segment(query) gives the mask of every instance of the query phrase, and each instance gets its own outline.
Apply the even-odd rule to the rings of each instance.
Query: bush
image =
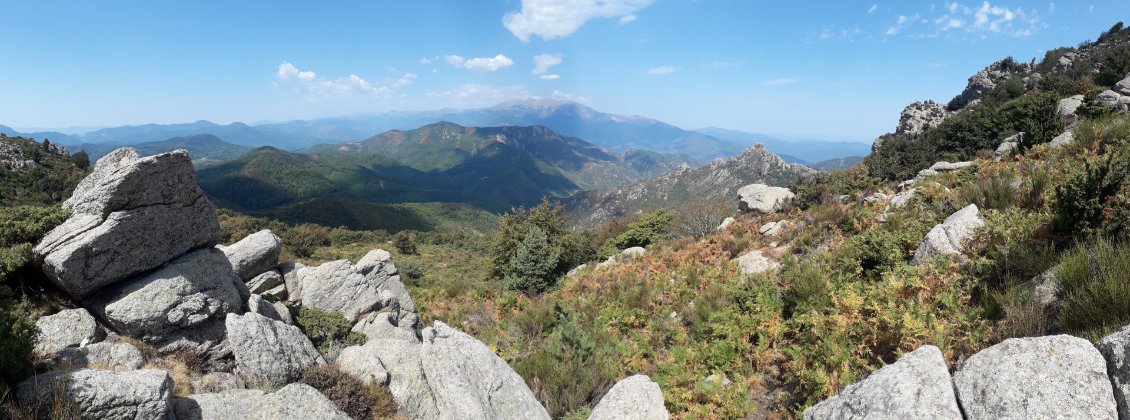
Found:
[[[584,407],[609,388],[615,380],[614,362],[603,357],[591,330],[581,327],[573,314],[556,307],[556,323],[547,338],[529,357],[515,363],[515,370],[527,380],[538,399],[542,402],[553,417],[557,418]]]
[[[84,151],[80,151],[70,156],[71,158],[77,168],[85,170],[89,168],[91,163],[90,162],[88,154]]]
[[[302,258],[306,258],[312,256],[316,248],[319,247],[330,245],[329,232],[329,228],[314,224],[306,223],[297,226],[286,231],[282,236],[284,246],[289,247],[294,255]]]
[[[1105,54],[1100,71],[1094,80],[1098,85],[1106,87],[1111,87],[1124,78],[1130,73],[1130,46],[1125,45],[1108,50]]]
[[[555,270],[560,257],[560,249],[551,247],[544,231],[535,226],[529,229],[526,236],[519,245],[514,255],[510,260],[505,279],[507,287],[513,290],[526,291],[532,294],[543,292],[553,286],[556,282]]]
[[[733,213],[732,204],[727,200],[721,198],[696,200],[681,206],[676,210],[676,229],[680,235],[700,239],[713,232],[726,216]]]
[[[0,285],[0,397],[6,394],[8,389],[32,374],[33,356],[33,349],[38,333],[35,322],[32,318],[28,304],[16,301],[9,296],[4,296],[11,293],[6,286]]]
[[[587,261],[595,254],[591,242],[586,235],[570,232],[564,206],[544,200],[541,204],[533,208],[527,209],[523,207],[515,208],[499,217],[499,228],[491,237],[489,253],[491,257],[490,264],[493,274],[499,278],[506,278],[510,276],[512,267],[511,261],[517,254],[518,248],[527,238],[532,228],[537,228],[544,233],[548,245],[558,257],[551,278],[559,277],[575,266]]]
[[[1099,238],[1077,245],[1063,255],[1056,274],[1059,281],[1061,301],[1059,322],[1064,331],[1093,339],[1097,339],[1130,323],[1130,247],[1123,243],[1117,244],[1105,239]]]
[[[342,371],[335,365],[316,365],[306,369],[303,373],[300,382],[309,385],[322,393],[342,411],[353,419],[362,420],[393,417],[396,413],[396,404],[387,387],[373,382],[367,385],[358,379]]]
[[[292,312],[295,323],[320,351],[332,359],[342,348],[354,345],[364,344],[366,337],[360,333],[351,332],[352,323],[339,313],[305,306],[292,307]]]
[[[621,250],[633,247],[646,247],[671,237],[671,225],[675,218],[674,213],[664,210],[659,210],[654,212],[644,214],[628,225],[626,231],[604,243],[600,248],[599,255],[603,258],[616,254]]]
[[[400,252],[407,255],[413,255],[417,254],[417,236],[415,232],[403,231],[395,233],[393,240],[393,243],[396,249]]]
[[[1082,171],[1068,178],[1063,184],[1056,186],[1056,212],[1055,227],[1057,231],[1066,237],[1088,237],[1098,234],[1117,235],[1125,230],[1127,221],[1127,202],[1119,195],[1130,168],[1126,160],[1116,156],[1120,153],[1113,153],[1095,163],[1085,161]]]
[[[964,185],[961,190],[961,196],[965,201],[976,205],[981,209],[1005,209],[1013,206],[1016,200],[1017,192],[1012,185],[1015,179],[1012,174],[1007,171],[1000,171],[977,179]]]

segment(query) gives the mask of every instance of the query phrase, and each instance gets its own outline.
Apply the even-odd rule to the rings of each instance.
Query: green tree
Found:
[[[393,240],[394,246],[402,253],[408,255],[413,255],[417,254],[417,236],[414,232],[404,231],[400,231],[395,234]]]
[[[71,156],[72,160],[77,168],[85,170],[90,167],[90,162],[88,154],[84,151],[79,151]]]
[[[561,253],[560,249],[550,245],[547,235],[540,227],[532,226],[528,231],[523,240],[518,246],[514,255],[509,262],[505,280],[508,288],[515,290],[531,292],[543,292],[554,285],[557,275],[556,270]]]
[[[569,221],[561,204],[544,200],[540,205],[528,209],[523,207],[515,208],[500,217],[498,230],[491,237],[490,249],[492,274],[500,278],[506,278],[510,272],[511,260],[516,254],[519,246],[526,238],[531,228],[536,227],[544,233],[550,247],[556,249],[559,257],[553,271],[556,276],[562,275],[572,268],[595,257],[596,252],[591,235],[570,230],[568,226]]]
[[[601,246],[599,254],[603,257],[610,256],[624,249],[632,247],[646,247],[671,237],[671,226],[676,214],[666,210],[659,210],[654,212],[644,214],[629,225],[626,231],[611,239]]]

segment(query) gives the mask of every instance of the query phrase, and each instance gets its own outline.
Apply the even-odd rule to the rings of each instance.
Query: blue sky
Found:
[[[1010,55],[1025,60],[1042,56],[1043,50],[1091,39],[1120,19],[1130,19],[1130,2],[1123,0],[1069,1],[873,1],[773,2],[746,0],[446,0],[323,2],[243,1],[0,1],[3,28],[0,34],[0,124],[27,128],[187,122],[197,120],[258,122],[391,111],[479,107],[529,96],[574,99],[603,111],[652,117],[687,128],[711,126],[798,137],[869,140],[895,127],[900,109],[918,98],[947,101],[962,89],[968,76],[995,60]]]

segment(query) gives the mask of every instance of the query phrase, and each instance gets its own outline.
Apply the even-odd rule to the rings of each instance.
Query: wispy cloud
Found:
[[[1000,35],[1016,37],[1026,37],[1046,26],[1035,9],[1027,10],[1020,7],[1010,7],[994,5],[988,1],[983,1],[979,4],[965,5],[955,1],[946,3],[941,14],[929,20],[934,25],[927,30],[932,33],[916,35],[933,37],[948,32],[964,33],[984,38],[994,35]],[[902,24],[902,15],[900,21],[888,31],[887,35],[895,35],[908,25]],[[1055,4],[1049,2],[1048,13],[1055,13]]]
[[[420,64],[431,64],[433,61],[434,60],[428,57],[421,57],[419,61]]]
[[[1048,14],[1054,14],[1055,10],[1056,10],[1056,6],[1054,2],[1049,2],[1048,10]]]
[[[872,14],[878,10],[878,4],[873,4],[868,10],[867,12],[868,14]]]
[[[549,68],[560,64],[563,62],[563,54],[541,54],[534,56],[535,67],[531,71],[532,74],[537,75],[543,80],[556,80],[561,77],[557,74],[548,74]]]
[[[683,69],[679,66],[669,65],[664,65],[651,68],[646,71],[646,74],[654,76],[663,75],[674,73]]]
[[[486,72],[494,72],[513,65],[514,61],[502,54],[499,54],[494,57],[475,58],[467,59],[459,55],[448,55],[444,57],[446,62],[457,68],[464,68],[475,71]]]
[[[413,73],[405,73],[395,79],[387,80],[380,84],[374,84],[354,74],[334,79],[322,78],[312,71],[302,71],[292,64],[285,61],[278,66],[276,73],[277,83],[292,87],[303,94],[308,101],[315,102],[328,100],[364,97],[391,98],[397,88],[409,85],[419,76]]]
[[[530,92],[522,86],[496,86],[480,84],[464,84],[452,89],[435,91],[431,90],[425,91],[424,95],[438,103],[442,103],[455,108],[483,107],[497,104],[504,101],[530,97]]]
[[[768,86],[778,86],[789,85],[797,83],[800,80],[796,78],[781,78],[777,79],[772,79],[763,81],[761,85]]]
[[[502,18],[503,24],[515,36],[523,42],[529,42],[530,38],[535,35],[545,40],[569,36],[590,20],[600,18],[620,18],[620,24],[626,24],[636,19],[635,13],[650,5],[654,0],[523,0],[520,11],[506,13]]]
[[[887,29],[884,35],[891,36],[896,35],[909,26],[921,20],[920,14],[913,15],[899,15],[895,24]]]

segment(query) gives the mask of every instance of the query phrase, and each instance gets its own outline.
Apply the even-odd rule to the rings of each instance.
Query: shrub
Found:
[[[646,247],[650,245],[669,238],[671,234],[671,225],[675,218],[675,214],[665,210],[659,210],[654,212],[644,214],[628,225],[626,231],[604,243],[601,247],[599,253],[602,258],[616,254],[621,250],[633,247]]]
[[[1104,55],[1102,65],[1095,81],[1098,85],[1106,87],[1111,87],[1124,78],[1130,73],[1130,46],[1125,45],[1108,50]]]
[[[1085,161],[1082,170],[1055,188],[1056,198],[1056,213],[1055,226],[1057,231],[1066,236],[1086,237],[1101,233],[1115,235],[1123,231],[1127,222],[1127,205],[1116,198],[1124,183],[1130,167],[1125,159],[1118,157],[1119,153],[1111,153],[1105,159],[1101,159],[1096,163]]]
[[[594,330],[583,328],[573,314],[555,307],[556,321],[552,330],[533,354],[515,364],[516,371],[527,380],[538,399],[544,404],[551,415],[556,418],[584,407],[611,386],[615,379],[614,362],[603,357],[597,343],[601,341],[593,336]]]
[[[340,349],[353,345],[359,345],[365,342],[366,338],[363,334],[351,332],[352,325],[345,317],[338,313],[305,306],[292,307],[293,317],[295,323],[320,351],[332,359]]]
[[[575,266],[588,260],[593,254],[591,242],[582,234],[571,234],[568,225],[569,221],[561,204],[544,200],[541,204],[533,208],[527,209],[523,207],[515,208],[499,217],[499,228],[491,237],[489,253],[492,273],[499,278],[506,278],[511,269],[511,260],[516,254],[520,245],[526,240],[531,228],[536,227],[544,233],[550,248],[556,249],[558,259],[553,271],[554,276],[562,275]]]
[[[85,170],[89,168],[91,163],[90,162],[88,154],[84,151],[80,151],[70,156],[71,158],[77,168]]]
[[[6,286],[0,285],[0,398],[4,395],[9,388],[33,373],[33,349],[38,333],[35,323],[31,316],[29,305],[23,302],[17,302],[9,296],[4,296],[11,293]]]
[[[342,371],[335,364],[309,366],[303,373],[300,382],[309,385],[322,393],[342,411],[351,418],[361,420],[393,417],[396,413],[396,406],[391,394],[385,386],[372,382],[367,385],[360,380]]]
[[[1002,313],[1002,318],[994,326],[993,340],[998,342],[1009,338],[1030,337],[1037,337],[1047,335],[1053,328],[1052,321],[1042,305],[1030,291],[1014,285],[1000,292],[994,292],[992,298]]]
[[[393,240],[393,243],[396,249],[400,252],[407,255],[413,255],[417,254],[417,236],[415,232],[403,231],[395,233]]]
[[[1063,255],[1056,274],[1059,281],[1061,301],[1059,320],[1060,326],[1067,332],[1094,339],[1100,338],[1104,335],[1130,323],[1130,246],[1097,238],[1077,245]]]
[[[986,176],[980,177],[974,181],[964,185],[961,190],[961,195],[964,200],[970,203],[975,204],[981,209],[1005,209],[1012,206],[1016,200],[1017,191],[1013,188],[1012,184],[1015,178],[1007,171],[1000,171]]]
[[[318,247],[326,246],[330,244],[328,228],[314,224],[306,223],[297,226],[286,231],[282,236],[283,242],[285,246],[289,247],[294,255],[302,258],[306,258],[312,256],[315,249]]]

